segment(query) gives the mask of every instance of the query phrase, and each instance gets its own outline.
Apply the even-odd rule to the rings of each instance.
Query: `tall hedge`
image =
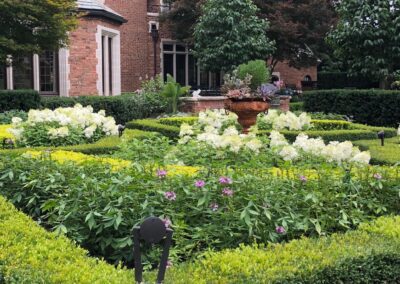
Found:
[[[319,90],[307,92],[304,93],[304,109],[309,112],[315,112],[336,113],[351,116],[353,116],[356,121],[360,123],[379,126],[386,126],[397,127],[400,122],[400,91],[390,91],[373,89],[367,90],[346,90],[340,89],[338,90]]]
[[[379,82],[373,82],[366,78],[361,76],[357,76],[349,77],[346,72],[318,72],[318,89],[327,89],[350,88],[356,88],[360,89],[365,88],[379,88]]]
[[[5,112],[11,110],[20,110],[27,111],[32,108],[39,108],[41,100],[40,96],[38,92],[33,90],[4,90],[0,92],[0,113]]]

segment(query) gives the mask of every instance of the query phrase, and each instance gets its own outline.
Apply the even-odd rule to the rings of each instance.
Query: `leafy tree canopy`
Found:
[[[359,0],[341,0],[337,7],[338,14],[340,19],[336,28],[328,37],[328,42],[333,46],[336,55],[344,60],[349,68],[349,72],[356,75],[360,74],[381,81],[381,87],[388,87],[388,81],[396,68],[396,64],[400,59],[400,0],[365,0],[361,6]]]
[[[75,0],[0,0],[0,59],[3,60],[8,55],[20,55],[47,50],[55,49],[67,45],[68,41],[68,32],[72,30],[76,25],[77,9]]]
[[[274,49],[274,43],[266,37],[266,31],[268,27],[268,21],[261,19],[257,16],[258,9],[251,0],[207,0],[202,7],[202,14],[194,29],[194,46],[195,56],[198,58],[200,66],[206,70],[215,71],[223,70],[228,71],[241,64],[254,59],[266,58],[271,55]]]

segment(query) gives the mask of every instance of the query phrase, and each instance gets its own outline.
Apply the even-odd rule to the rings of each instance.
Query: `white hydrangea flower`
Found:
[[[298,152],[295,147],[288,145],[289,146],[284,146],[280,152],[279,150],[279,155],[284,159],[282,160],[288,161],[292,161],[298,158],[299,156]]]
[[[12,124],[15,126],[17,126],[22,123],[23,120],[21,118],[17,117],[13,117],[12,120]]]
[[[261,149],[263,145],[261,141],[257,139],[252,139],[246,143],[245,146],[252,151],[256,152],[254,153],[259,153],[260,148]]]
[[[289,144],[284,136],[277,131],[273,130],[270,134],[270,147],[273,148],[283,146],[285,146]]]
[[[371,159],[371,156],[369,152],[363,151],[365,152],[360,152],[355,155],[351,160],[351,162],[355,162],[356,163],[368,165]]]
[[[64,126],[63,127],[57,128],[52,128],[48,130],[48,134],[50,138],[51,139],[64,138],[68,136],[69,136],[69,131],[68,127]]]
[[[181,137],[178,141],[179,144],[187,144],[191,139],[191,137],[189,136],[185,136]]]
[[[96,131],[97,127],[98,126],[94,124],[90,126],[85,129],[84,132],[85,137],[89,139],[93,136],[95,131]]]
[[[226,129],[225,130],[223,134],[223,135],[230,136],[234,136],[239,135],[239,133],[237,129],[233,126],[231,126]]]
[[[188,135],[189,135],[189,136],[194,134],[193,127],[190,125],[186,123],[183,123],[180,128],[180,132],[179,136],[182,137]]]
[[[8,127],[7,132],[11,134],[18,140],[22,138],[22,136],[24,129],[22,128],[14,127],[16,128],[12,127],[14,128],[9,128]]]

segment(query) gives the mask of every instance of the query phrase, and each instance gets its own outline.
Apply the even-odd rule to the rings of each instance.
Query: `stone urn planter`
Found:
[[[246,134],[249,132],[250,127],[256,124],[257,116],[259,113],[266,112],[269,108],[269,103],[261,99],[233,99],[231,98],[225,101],[225,109],[237,114],[238,118],[238,121],[243,128],[243,133]]]

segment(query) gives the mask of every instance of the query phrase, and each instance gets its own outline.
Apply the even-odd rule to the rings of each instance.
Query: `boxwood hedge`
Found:
[[[41,100],[40,96],[38,92],[33,90],[2,90],[0,93],[0,113],[7,111],[14,110],[20,110],[27,111],[33,108],[39,108],[40,106]]]
[[[266,247],[249,247],[243,246],[237,249],[208,254],[204,259],[191,264],[175,268],[168,272],[166,283],[194,283],[198,284],[207,283],[321,283],[399,283],[400,279],[400,217],[381,217],[373,222],[361,225],[357,231],[351,231],[345,234],[336,234],[329,237],[324,237],[317,239],[306,239],[296,240],[286,244],[270,245]]]
[[[340,89],[338,90],[319,90],[307,92],[304,93],[304,107],[305,111],[314,112],[336,113],[351,116],[353,116],[357,122],[370,125],[397,127],[400,122],[400,112],[398,111],[400,108],[400,91],[390,91],[373,89],[367,90],[358,90]]]
[[[50,233],[46,231],[38,225],[31,219],[22,213],[18,211],[0,195],[0,283],[83,283],[91,284],[94,283],[134,283],[133,272],[125,269],[116,268],[108,264],[101,260],[89,257],[86,251],[78,247],[65,237],[57,237],[54,233]]]

